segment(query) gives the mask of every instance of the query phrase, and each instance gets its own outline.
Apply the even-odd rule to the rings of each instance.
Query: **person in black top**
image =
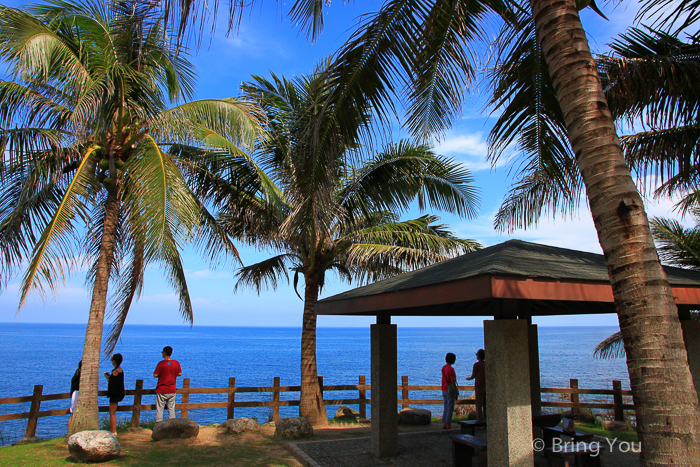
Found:
[[[74,375],[71,379],[70,393],[71,395],[70,412],[71,414],[69,418],[68,425],[68,429],[70,430],[72,420],[72,416],[76,406],[78,397],[79,389],[80,377],[81,373],[82,359],[79,363]]]
[[[114,354],[111,359],[114,369],[112,372],[105,372],[105,376],[108,381],[108,395],[110,403],[109,407],[110,421],[110,430],[112,435],[116,436],[116,426],[117,422],[116,415],[117,403],[122,401],[125,395],[124,382],[124,373],[120,366],[123,360],[122,354]]]

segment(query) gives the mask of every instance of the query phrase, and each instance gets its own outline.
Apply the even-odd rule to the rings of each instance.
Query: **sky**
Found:
[[[347,38],[359,15],[379,10],[381,1],[359,0],[345,4],[337,1],[325,9],[325,30],[316,42],[312,44],[287,18],[285,14],[293,3],[265,0],[245,15],[237,32],[226,37],[222,20],[210,42],[205,39],[201,47],[190,51],[199,76],[196,98],[232,97],[239,94],[239,85],[254,75],[269,77],[270,72],[288,77],[312,72],[316,63],[333,53]],[[493,227],[494,216],[512,181],[509,172],[513,165],[490,166],[486,160],[488,132],[496,119],[483,110],[484,91],[467,96],[462,115],[436,144],[435,152],[454,158],[471,169],[482,200],[477,219],[460,219],[452,215],[436,212],[457,236],[476,240],[487,247],[512,238],[548,245],[601,253],[591,216],[584,201],[575,216],[544,218],[535,229],[503,233],[496,232]],[[259,295],[253,290],[234,290],[234,270],[231,264],[214,267],[187,248],[183,254],[187,280],[194,309],[194,326],[300,326],[303,305],[290,286],[281,280],[277,291],[264,291]],[[20,274],[13,278],[0,296],[0,322],[86,323],[90,297],[84,285],[85,270],[76,272],[56,296],[33,294],[17,314]],[[163,279],[162,271],[152,267],[146,273],[143,294],[130,311],[126,324],[186,324],[180,315],[176,296]],[[615,8],[609,5],[601,7],[610,21],[604,20],[587,9],[581,15],[593,52],[604,52],[611,38],[632,24],[638,6],[633,2],[624,2]],[[403,326],[481,326],[484,318],[427,318],[394,318],[393,322]],[[590,316],[536,318],[533,322],[545,326],[572,325],[617,325],[616,315],[596,315],[593,322]],[[319,316],[318,327],[349,326],[367,326],[373,319],[365,317],[339,317]],[[655,202],[647,199],[647,213],[651,216],[673,217],[671,201]],[[238,245],[243,264],[251,264],[271,256],[274,252],[261,252]],[[353,287],[332,276],[320,298],[325,298]],[[22,6],[25,2],[6,1],[6,6]],[[396,128],[394,137],[405,137],[406,133]],[[414,208],[404,218],[420,214]]]

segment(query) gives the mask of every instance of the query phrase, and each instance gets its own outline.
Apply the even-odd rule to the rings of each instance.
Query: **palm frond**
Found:
[[[664,262],[670,265],[698,270],[700,270],[700,228],[686,228],[681,225],[679,221],[672,219],[655,217],[650,220],[650,224],[660,258]]]
[[[236,273],[237,279],[234,290],[238,290],[239,287],[253,287],[258,294],[264,289],[270,288],[276,290],[278,283],[278,278],[283,276],[289,281],[287,269],[296,265],[298,259],[296,255],[284,253],[248,266],[241,267]]]
[[[597,345],[594,351],[594,357],[603,359],[620,358],[624,357],[626,355],[621,331],[618,331]]]
[[[144,246],[137,241],[133,249],[133,253],[131,259],[128,263],[126,274],[122,274],[122,279],[116,287],[117,292],[114,295],[113,315],[114,317],[109,333],[108,337],[104,345],[104,354],[111,355],[118,342],[131,306],[135,297],[137,300],[141,293],[143,285],[143,278],[146,265],[144,254]]]
[[[64,281],[75,261],[75,256],[72,244],[75,240],[75,226],[73,222],[77,215],[84,215],[85,207],[81,198],[87,195],[89,187],[92,183],[92,175],[94,168],[92,154],[93,150],[89,150],[82,159],[81,163],[66,190],[49,224],[45,228],[35,247],[27,270],[22,281],[20,303],[18,309],[22,307],[30,290],[37,289],[43,293],[43,287],[46,286],[53,291],[59,283]]]
[[[192,239],[199,227],[199,207],[171,156],[163,151],[156,141],[147,136],[145,141],[127,163],[125,170],[129,175],[124,182],[125,189],[124,202],[129,204],[131,211],[138,214],[139,219],[148,219],[149,223],[137,223],[138,230],[135,234],[143,238],[146,257],[156,256],[167,246],[174,250],[166,256],[175,257],[174,251],[180,248],[184,242]]]
[[[347,250],[346,264],[348,269],[359,272],[359,283],[380,280],[398,273],[418,269],[455,256],[480,249],[481,245],[476,241],[457,238],[442,225],[433,223],[439,219],[434,216],[423,216],[414,220],[372,226],[353,233],[351,244]]]
[[[472,183],[473,179],[469,170],[451,159],[436,155],[425,146],[415,145],[407,141],[401,141],[388,147],[358,169],[350,172],[345,178],[345,184],[338,196],[338,204],[342,205],[349,215],[366,214],[379,210],[400,212],[414,200],[418,199],[419,209],[424,210],[429,206],[434,209],[452,212],[465,217],[475,217],[479,202],[478,193]]]

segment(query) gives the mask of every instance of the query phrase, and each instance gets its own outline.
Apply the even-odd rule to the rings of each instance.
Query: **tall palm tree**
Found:
[[[190,102],[168,109],[168,103],[189,98],[193,93],[194,72],[188,61],[170,45],[160,14],[149,2],[104,2],[96,0],[75,3],[61,2],[31,6],[24,11],[5,7],[0,8],[0,54],[11,66],[12,81],[0,81],[0,113],[4,159],[0,171],[0,243],[2,247],[2,277],[4,282],[19,265],[27,264],[21,286],[20,309],[30,291],[56,291],[67,275],[82,263],[88,266],[86,282],[93,291],[84,346],[79,399],[70,432],[98,428],[97,394],[103,326],[110,282],[116,286],[111,298],[115,321],[107,347],[111,349],[117,340],[133,299],[140,294],[145,267],[158,263],[179,296],[182,318],[192,322],[192,310],[179,250],[185,242],[197,240],[197,245],[211,257],[237,252],[186,183],[199,160],[179,157],[168,148],[171,144],[204,145],[212,131],[227,135],[236,144],[252,144],[259,124],[253,106],[235,99]]]
[[[627,356],[631,387],[634,394],[640,439],[644,444],[641,459],[644,465],[700,464],[700,408],[688,365],[683,336],[673,295],[658,258],[642,200],[626,164],[616,130],[574,2],[555,2],[551,0],[531,0],[532,13],[554,88],[563,113],[569,139],[580,170],[600,243],[605,255]]]
[[[314,306],[331,270],[337,272],[341,279],[368,283],[431,264],[480,247],[476,242],[455,237],[430,214],[403,222],[398,217],[416,197],[421,210],[429,206],[467,216],[474,216],[477,198],[469,172],[457,163],[434,154],[426,147],[403,141],[389,145],[372,157],[367,156],[372,143],[361,145],[362,135],[371,130],[369,116],[365,113],[355,128],[343,127],[332,119],[324,119],[322,132],[330,134],[328,146],[344,140],[340,134],[355,134],[356,142],[317,156],[306,140],[308,125],[322,108],[311,104],[324,101],[330,90],[319,72],[311,76],[290,80],[273,75],[271,80],[258,77],[243,86],[244,94],[258,100],[267,113],[269,135],[262,140],[252,156],[241,155],[235,167],[215,168],[201,177],[202,196],[213,191],[221,225],[232,237],[261,249],[279,253],[267,259],[239,269],[236,287],[249,286],[259,291],[266,287],[276,288],[280,279],[292,271],[295,290],[300,281],[303,293],[296,292],[303,301],[300,414],[314,424],[325,424],[327,417],[318,382],[316,356],[316,318]],[[252,191],[246,189],[251,179],[257,188]],[[221,150],[229,150],[223,140]]]

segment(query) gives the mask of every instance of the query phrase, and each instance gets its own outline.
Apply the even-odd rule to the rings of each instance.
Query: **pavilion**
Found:
[[[540,409],[540,380],[537,326],[532,324],[532,316],[615,313],[612,289],[603,255],[513,240],[318,301],[315,309],[317,315],[376,315],[376,324],[370,325],[371,345],[371,434],[372,452],[379,457],[397,456],[398,452],[397,383],[397,328],[391,321],[391,316],[482,316],[493,318],[484,320],[484,338],[486,354],[486,371],[489,454],[488,466],[534,466],[533,447],[532,409]],[[700,273],[679,268],[664,267],[677,303],[695,386],[700,388],[700,322],[690,320],[690,310],[700,308]]]

